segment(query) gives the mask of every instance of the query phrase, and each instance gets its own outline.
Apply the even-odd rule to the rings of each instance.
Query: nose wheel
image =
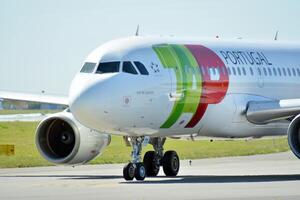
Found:
[[[124,166],[123,171],[123,176],[125,180],[130,181],[128,180],[133,180],[134,178],[135,172],[135,168],[133,164],[134,163],[128,163],[128,164]]]
[[[135,172],[135,176],[136,180],[144,180],[146,176],[146,172],[145,167],[143,163],[137,163],[136,165]]]
[[[135,178],[137,180],[144,180],[146,176],[146,172],[145,167],[143,163],[138,163],[134,164],[132,163],[128,163],[128,164],[124,166],[123,171],[123,176],[125,180],[129,181],[134,179]]]
[[[123,167],[123,176],[126,181],[130,181],[134,179],[139,180],[144,180],[146,176],[150,177],[154,177],[158,175],[161,165],[166,176],[175,176],[178,174],[180,166],[180,161],[178,155],[175,151],[171,151],[163,152],[163,146],[165,142],[165,138],[151,138],[149,143],[153,145],[154,151],[149,151],[145,153],[142,163],[141,158],[142,145],[144,138],[142,137],[130,137],[129,141],[133,149],[131,155],[132,161]]]
[[[130,137],[128,141],[131,144],[132,148],[131,158],[131,162],[124,166],[123,171],[123,176],[125,180],[129,181],[134,179],[135,178],[137,180],[144,180],[146,176],[146,170],[144,165],[141,161],[141,158],[142,144],[144,140],[144,137]]]

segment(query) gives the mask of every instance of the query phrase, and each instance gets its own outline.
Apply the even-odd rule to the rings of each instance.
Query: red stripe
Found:
[[[229,79],[225,65],[218,55],[211,50],[201,45],[184,45],[188,48],[195,58],[199,66],[201,72],[202,78],[202,91],[199,104],[196,111],[191,119],[185,127],[190,128],[194,127],[202,118],[209,104],[216,104],[222,101],[225,96],[228,89]],[[217,67],[226,73],[220,73],[220,80],[210,80],[210,75],[209,77],[208,71],[210,67]],[[206,73],[202,73],[204,70]]]
[[[193,117],[192,118],[185,127],[186,128],[191,128],[195,126],[202,118],[203,117],[206,110],[208,106],[208,104],[200,103],[198,106],[196,111]]]

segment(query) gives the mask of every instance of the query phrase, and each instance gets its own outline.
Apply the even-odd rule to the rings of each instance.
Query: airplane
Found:
[[[15,100],[67,105],[67,110],[47,117],[39,123],[36,132],[36,146],[42,156],[52,163],[69,165],[84,164],[103,152],[110,142],[110,135],[120,135],[132,148],[131,161],[123,167],[123,176],[125,180],[143,180],[148,176],[157,176],[161,166],[166,176],[176,176],[180,168],[179,155],[173,150],[164,152],[164,144],[167,138],[179,138],[186,135],[193,137],[228,138],[239,138],[287,135],[289,146],[296,157],[300,158],[300,96],[297,91],[300,86],[300,43],[269,41],[225,40],[217,38],[187,38],[170,36],[133,36],[107,42],[90,53],[73,80],[68,95],[32,94],[4,91],[0,91],[0,98],[6,100]],[[142,159],[141,155],[142,147],[148,144],[153,145],[153,151],[147,151]]]

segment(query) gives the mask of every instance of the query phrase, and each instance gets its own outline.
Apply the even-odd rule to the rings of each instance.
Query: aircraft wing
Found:
[[[284,99],[286,100],[268,101],[250,101],[248,104],[246,112],[246,118],[251,122],[257,124],[265,124],[273,121],[292,118],[299,114],[300,114],[300,99]]]
[[[7,100],[19,101],[30,102],[47,103],[51,104],[66,105],[66,106],[69,104],[67,96],[59,95],[38,94],[30,93],[22,93],[14,92],[0,91],[0,99]]]

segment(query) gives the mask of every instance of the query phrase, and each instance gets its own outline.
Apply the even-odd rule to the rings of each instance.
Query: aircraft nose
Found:
[[[72,113],[77,120],[84,125],[88,127],[95,127],[95,124],[100,121],[103,120],[105,112],[107,112],[109,103],[110,95],[107,93],[109,92],[107,86],[106,88],[104,82],[88,85],[84,87],[78,87],[78,89],[74,88],[72,94],[70,94],[70,109]]]

